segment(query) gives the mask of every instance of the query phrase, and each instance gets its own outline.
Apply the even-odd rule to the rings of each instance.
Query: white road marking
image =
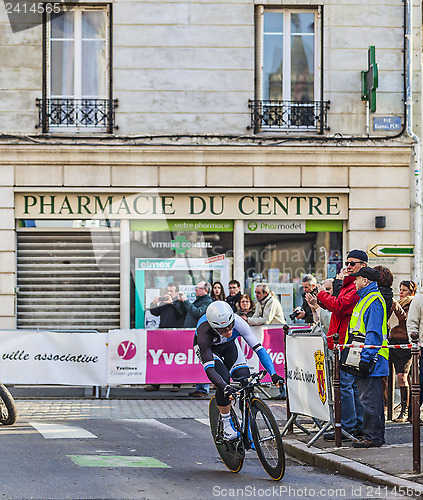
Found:
[[[191,436],[181,431],[159,421],[155,419],[145,418],[147,419],[120,419],[126,422],[146,424],[159,430],[170,432],[177,438],[187,438]],[[144,436],[138,436],[142,438]]]
[[[210,426],[210,423],[208,418],[196,418],[195,420],[205,425]]]
[[[94,434],[80,427],[71,426],[46,423],[42,422],[30,421],[29,424],[33,427],[39,432],[47,439],[77,439],[98,438]]]

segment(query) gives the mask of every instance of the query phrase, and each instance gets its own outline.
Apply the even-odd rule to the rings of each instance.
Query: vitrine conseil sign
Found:
[[[274,217],[281,219],[312,218],[347,219],[348,201],[346,194],[289,194],[285,193],[271,194],[204,194],[198,195],[177,193],[167,194],[160,193],[148,194],[143,193],[133,194],[94,194],[40,193],[15,193],[15,210],[16,218],[29,219],[48,219],[55,218],[78,219],[101,218],[130,219],[145,218],[154,219],[169,218],[174,219],[207,218],[244,219]]]

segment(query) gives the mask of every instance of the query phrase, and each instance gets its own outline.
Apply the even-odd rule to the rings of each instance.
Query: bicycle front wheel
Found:
[[[13,425],[16,421],[17,416],[17,412],[15,404],[12,396],[8,390],[4,385],[0,383],[0,423],[4,425]]]
[[[209,416],[211,433],[218,452],[222,460],[229,470],[236,473],[240,471],[243,465],[244,457],[244,448],[241,440],[239,439],[232,441],[223,440],[223,425],[218,407],[214,396],[210,399],[209,410]],[[231,409],[231,417],[236,429],[239,428],[238,420],[233,409]]]
[[[282,441],[277,423],[269,407],[264,402],[257,398],[254,398],[251,403],[250,411],[252,438],[261,464],[272,479],[279,481],[283,477],[285,470],[285,456]]]

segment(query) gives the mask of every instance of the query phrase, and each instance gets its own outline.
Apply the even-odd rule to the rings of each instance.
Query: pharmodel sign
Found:
[[[209,218],[238,219],[271,218],[297,220],[307,218],[346,219],[348,210],[347,195],[325,194],[289,194],[285,193],[271,194],[264,193],[251,195],[237,194],[212,194],[202,195],[180,194],[155,193],[119,194],[97,194],[35,193],[25,194],[17,193],[15,200],[16,218],[29,219],[64,218],[71,219],[107,218],[124,219],[135,219],[139,218],[158,219],[168,218],[172,219]]]

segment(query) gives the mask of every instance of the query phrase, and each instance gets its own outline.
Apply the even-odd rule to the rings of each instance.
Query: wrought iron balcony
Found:
[[[323,134],[325,130],[329,130],[327,123],[327,112],[330,107],[330,101],[313,101],[309,102],[291,101],[265,100],[249,100],[249,107],[251,110],[251,127],[255,133],[263,131],[276,129],[289,131],[293,130],[302,131],[308,130]]]
[[[37,127],[41,127],[44,134],[53,128],[57,130],[68,128],[77,129],[101,129],[111,134],[117,127],[115,124],[115,111],[118,104],[118,100],[102,99],[90,99],[54,98],[52,99],[36,99],[36,104],[39,109],[39,123]]]

